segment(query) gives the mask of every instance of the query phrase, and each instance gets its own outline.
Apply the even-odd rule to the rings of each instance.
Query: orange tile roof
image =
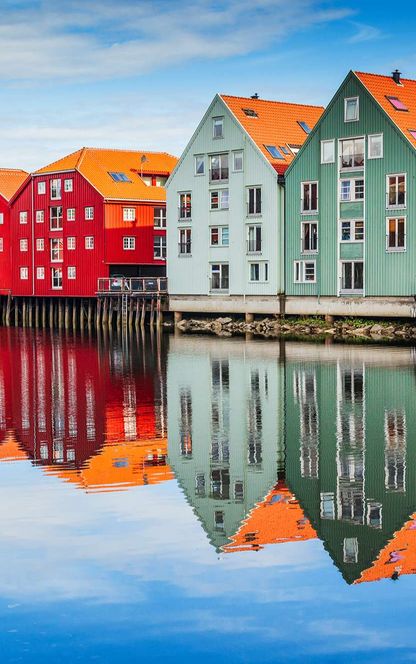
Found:
[[[295,497],[283,483],[279,482],[269,493],[264,500],[256,505],[245,520],[235,535],[231,538],[231,542],[223,547],[223,551],[227,552],[259,550],[267,544],[301,541],[316,538],[317,536],[309,521],[304,515],[303,511]]]
[[[285,147],[289,145],[300,146],[306,141],[307,134],[297,122],[303,121],[312,129],[324,111],[323,107],[240,97],[221,95],[221,98],[254,141],[265,157],[271,163],[278,173],[283,173],[294,158],[294,153],[283,154],[284,159],[276,159],[266,150],[265,145],[273,145],[281,152],[281,146]],[[243,109],[250,109],[256,112],[257,117],[248,117]]]
[[[84,147],[36,171],[35,175],[74,170],[80,172],[106,199],[129,200],[141,200],[162,201],[166,200],[166,193],[164,187],[147,186],[139,175],[151,174],[168,176],[176,166],[177,158],[167,153],[157,152],[110,149],[92,148]],[[129,178],[130,182],[115,182],[108,172],[123,172]],[[147,158],[142,164],[141,159],[143,155]]]
[[[416,81],[402,78],[400,84],[396,84],[391,76],[387,76],[375,74],[359,72],[353,72],[357,77],[400,130],[404,133],[406,137],[415,148],[416,146],[416,139],[409,132],[409,130],[416,130]],[[407,107],[408,111],[396,110],[386,96],[396,97]]]
[[[0,446],[0,462],[10,462],[14,461],[27,460],[28,458],[27,454],[20,448],[19,444],[15,439],[13,431],[7,431],[4,442]]]
[[[416,574],[416,513],[414,513],[409,521],[405,523],[402,529],[396,533],[381,552],[370,568],[362,572],[360,578],[353,583],[358,583],[375,581],[385,578],[391,578],[394,573],[399,574]]]
[[[29,174],[23,170],[19,169],[12,169],[0,168],[0,193],[8,202],[27,178]]]

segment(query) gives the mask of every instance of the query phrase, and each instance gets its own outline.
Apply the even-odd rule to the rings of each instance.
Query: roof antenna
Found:
[[[255,93],[252,95],[251,94],[251,99],[255,99],[255,100],[259,99],[259,96],[257,92]]]
[[[140,159],[141,165],[141,178],[143,175],[143,164],[148,161],[148,160],[145,154],[143,154]]]

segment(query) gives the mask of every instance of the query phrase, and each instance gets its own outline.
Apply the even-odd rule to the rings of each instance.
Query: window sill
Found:
[[[246,254],[248,256],[258,256],[262,254],[262,251],[260,250],[258,251],[247,251]]]
[[[358,295],[362,296],[364,295],[364,291],[363,289],[359,290],[355,290],[351,289],[351,290],[346,289],[342,289],[341,291],[340,289],[340,296],[345,295]]]
[[[211,288],[210,293],[217,294],[229,294],[229,289],[212,289]]]
[[[307,256],[309,255],[314,256],[318,255],[319,251],[317,250],[304,250],[306,251],[301,251],[301,255],[303,256]]]
[[[364,241],[364,239],[360,239],[344,240],[340,239],[340,244],[362,244]]]
[[[255,213],[249,214],[251,213],[247,213],[246,218],[249,220],[253,219],[260,218],[262,217],[262,213]]]
[[[179,253],[178,256],[178,258],[191,258],[192,256],[192,254],[188,253]]]
[[[301,215],[315,215],[319,214],[319,210],[317,209],[315,210],[301,210]]]
[[[179,217],[178,220],[180,222],[186,222],[191,223],[192,221],[192,217]]]
[[[307,284],[313,285],[317,283],[315,279],[314,281],[311,280],[307,281],[295,281],[292,283],[299,285],[309,285]]]
[[[386,206],[386,210],[392,211],[395,210],[405,210],[407,207],[407,205],[405,204],[401,205]]]
[[[389,254],[406,253],[406,248],[387,248],[386,250],[386,254]]]
[[[215,249],[220,248],[229,248],[229,245],[222,244],[214,245],[211,244],[210,247],[211,248]]]
[[[229,211],[229,207],[225,208],[210,208],[210,212],[227,212]]]

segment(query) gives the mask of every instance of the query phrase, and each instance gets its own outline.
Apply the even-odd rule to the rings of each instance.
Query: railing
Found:
[[[167,293],[167,277],[161,277],[150,278],[136,277],[128,278],[122,277],[112,277],[108,278],[98,278],[98,284],[97,293],[130,293],[134,294],[141,293]]]

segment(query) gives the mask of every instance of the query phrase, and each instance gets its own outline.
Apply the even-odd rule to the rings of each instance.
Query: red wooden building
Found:
[[[25,171],[14,169],[0,169],[0,295],[7,295],[11,289],[11,269],[10,238],[10,210],[9,201],[29,176]]]
[[[92,297],[96,295],[98,278],[117,276],[133,277],[164,276],[166,269],[166,198],[164,184],[178,160],[170,154],[109,149],[83,148],[35,172],[20,188],[11,200],[10,209],[11,231],[11,270],[12,292],[14,296],[29,296]]]

